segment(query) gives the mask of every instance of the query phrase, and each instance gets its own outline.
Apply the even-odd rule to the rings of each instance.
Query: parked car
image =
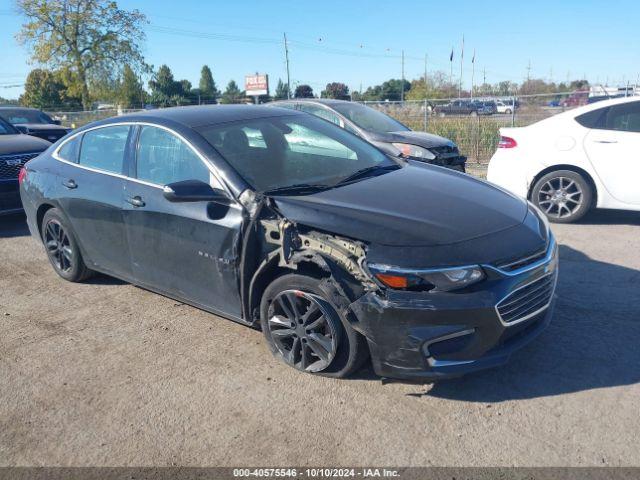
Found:
[[[315,115],[339,126],[361,137],[388,154],[398,157],[408,158],[447,167],[464,172],[465,168],[466,157],[461,155],[455,143],[450,140],[430,133],[413,131],[408,127],[391,117],[379,111],[358,103],[340,100],[320,99],[294,99],[296,100],[272,102],[269,106],[289,108]]]
[[[32,136],[39,137],[52,143],[57,141],[71,131],[71,129],[61,126],[60,121],[52,119],[49,115],[37,109],[21,107],[0,107],[0,117],[10,123],[21,132]]]
[[[488,101],[474,101],[477,107],[477,111],[478,115],[492,115],[497,113],[497,105],[495,101],[490,100]]]
[[[559,114],[526,127],[500,129],[501,140],[488,168],[488,180],[524,198],[528,198],[543,211],[554,222],[568,223],[578,220],[593,207],[630,210],[640,210],[640,121],[640,97],[602,101]]]
[[[479,103],[469,100],[456,100],[444,105],[436,105],[434,109],[434,113],[442,117],[449,115],[465,115],[478,116]]]
[[[511,114],[516,110],[516,106],[515,102],[508,100],[499,100],[495,102],[496,104],[496,109],[497,113],[504,114]]]
[[[97,270],[247,325],[260,325],[271,352],[286,364],[307,372],[342,378],[357,369],[369,354],[379,376],[435,380],[505,363],[512,352],[532,340],[551,320],[556,279],[557,248],[543,215],[523,200],[470,176],[417,161],[392,158],[356,136],[317,117],[286,109],[232,105],[171,108],[117,117],[85,126],[27,165],[22,175],[21,192],[31,233],[42,241],[55,272],[68,281],[82,281]]]
[[[22,134],[14,127],[0,118],[0,215],[15,213],[22,211],[18,184],[19,172],[27,161],[35,157],[51,145],[48,141]]]
[[[576,90],[566,98],[560,101],[560,106],[567,108],[582,106],[588,104],[589,90]]]

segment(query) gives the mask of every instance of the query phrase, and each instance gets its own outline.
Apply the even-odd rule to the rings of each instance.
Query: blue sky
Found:
[[[273,90],[278,79],[286,77],[282,41],[283,31],[290,38],[290,63],[292,83],[309,83],[317,93],[329,81],[343,81],[352,89],[369,86],[401,75],[401,50],[406,51],[405,76],[410,79],[420,76],[424,69],[424,54],[429,54],[428,69],[449,72],[449,55],[453,46],[456,55],[453,67],[454,79],[460,74],[460,41],[465,36],[464,84],[471,85],[471,54],[476,50],[476,83],[481,82],[483,68],[490,84],[501,80],[522,81],[530,63],[530,76],[558,81],[585,76],[592,82],[611,83],[636,82],[640,73],[640,9],[635,0],[608,1],[568,0],[562,2],[542,0],[522,6],[517,2],[495,1],[474,2],[470,1],[358,0],[289,1],[245,0],[240,2],[183,0],[119,0],[117,4],[126,9],[137,8],[148,16],[150,23],[144,48],[147,61],[156,66],[167,63],[178,79],[186,78],[196,86],[202,64],[209,64],[220,89],[232,78],[242,86],[244,75],[256,72],[269,73]],[[15,14],[13,0],[0,0],[0,97],[15,98],[23,91],[21,87],[5,88],[22,82],[32,67],[28,62],[29,52],[14,40],[22,20]]]

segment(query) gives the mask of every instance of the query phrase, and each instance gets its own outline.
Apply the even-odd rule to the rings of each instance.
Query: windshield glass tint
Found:
[[[50,118],[45,114],[37,110],[13,109],[2,109],[0,112],[0,116],[9,122],[13,124],[37,123],[44,124],[48,124],[52,123]]]
[[[294,115],[273,117],[235,122],[199,128],[201,134],[239,173],[256,191],[265,191],[299,184],[332,185],[364,168],[394,164],[391,160],[372,146],[340,128],[312,116]]]
[[[392,118],[378,111],[360,104],[352,103],[341,103],[330,106],[362,129],[375,133],[384,133],[409,130],[408,128]]]

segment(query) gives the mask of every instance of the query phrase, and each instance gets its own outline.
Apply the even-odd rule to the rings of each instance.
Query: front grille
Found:
[[[532,264],[544,258],[547,254],[547,250],[545,249],[534,254],[523,257],[503,263],[497,266],[500,270],[511,272],[524,267]]]
[[[499,302],[496,308],[503,322],[510,323],[521,321],[544,309],[550,304],[553,293],[555,280],[555,274],[549,274],[525,286],[513,291],[509,295]]]
[[[0,156],[0,179],[17,179],[20,170],[27,161],[38,156],[40,152],[36,153],[26,153],[10,155],[4,155]]]

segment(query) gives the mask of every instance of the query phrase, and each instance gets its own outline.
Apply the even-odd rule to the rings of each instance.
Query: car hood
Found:
[[[281,213],[291,221],[314,228],[375,244],[391,246],[425,246],[448,245],[492,234],[521,224],[527,214],[528,208],[525,202],[489,184],[463,174],[417,162],[410,162],[405,166],[397,170],[340,187],[305,196],[275,196],[274,200]]]
[[[408,131],[397,131],[399,132],[376,133],[370,135],[372,141],[388,143],[392,143],[397,142],[402,143],[406,143],[419,146],[426,148],[445,146],[454,146],[454,143],[450,140],[440,136],[424,132]]]
[[[35,137],[23,134],[16,134],[14,135],[0,135],[0,155],[4,155],[37,152],[41,152],[47,149],[52,144],[45,140]]]

